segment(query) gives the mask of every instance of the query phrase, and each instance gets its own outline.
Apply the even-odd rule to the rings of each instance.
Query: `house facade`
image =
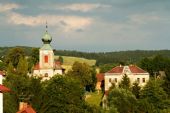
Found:
[[[143,87],[147,82],[148,80],[149,82],[149,73],[138,67],[134,65],[124,66],[120,66],[122,65],[118,66],[117,66],[110,70],[111,71],[106,72],[104,77],[105,83],[105,91],[108,91],[109,89],[112,85],[113,82],[116,86],[117,85],[121,82],[122,78],[125,74],[129,77],[131,84],[135,83],[133,82],[138,82],[139,84],[139,86]]]

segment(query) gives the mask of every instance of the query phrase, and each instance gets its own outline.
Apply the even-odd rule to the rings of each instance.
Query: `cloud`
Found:
[[[93,20],[92,18],[76,16],[62,16],[50,15],[46,15],[30,16],[23,15],[16,13],[10,13],[8,16],[8,23],[19,25],[34,26],[39,26],[44,24],[47,19],[49,25],[51,26],[55,26],[59,27],[65,31],[66,32],[71,31],[69,30],[74,30],[76,31],[78,29],[84,29],[92,24]]]
[[[0,12],[4,12],[9,11],[14,9],[18,9],[20,6],[17,4],[13,3],[10,3],[6,4],[0,4]]]
[[[130,21],[135,23],[138,24],[147,24],[149,22],[156,22],[162,20],[162,18],[160,16],[151,14],[136,14],[129,16]]]
[[[99,9],[104,8],[110,8],[111,6],[111,5],[97,4],[84,3],[78,4],[80,3],[74,3],[76,4],[72,4],[62,5],[63,4],[57,5],[52,5],[51,7],[51,4],[49,8],[49,6],[45,6],[48,10],[49,9],[52,7],[56,9],[70,11],[70,10],[73,11],[87,12],[97,9],[101,8]],[[44,7],[44,6],[42,7],[43,9]]]

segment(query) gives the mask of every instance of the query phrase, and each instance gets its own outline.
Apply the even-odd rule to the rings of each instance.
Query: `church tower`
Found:
[[[48,33],[47,28],[47,24],[46,26],[46,30],[42,38],[43,45],[42,46],[39,50],[39,63],[37,63],[34,67],[33,74],[34,76],[38,76],[43,78],[43,80],[47,80],[54,76],[55,75],[59,74],[62,75],[64,71],[64,70],[61,66],[61,65],[56,62],[55,63],[54,57],[54,53],[52,48],[50,44],[52,40],[52,38],[50,34]]]
[[[42,38],[43,44],[42,48],[41,46],[39,53],[40,51],[40,57],[39,55],[40,59],[39,57],[40,63],[40,69],[53,69],[54,67],[54,55],[53,50],[50,44],[52,40],[52,38],[50,34],[48,33],[47,28],[47,24],[46,26],[46,31],[43,36]]]

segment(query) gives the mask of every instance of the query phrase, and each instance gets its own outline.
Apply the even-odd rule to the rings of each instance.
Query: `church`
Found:
[[[33,72],[33,76],[37,76],[42,78],[43,80],[47,80],[54,76],[55,75],[60,74],[61,76],[64,72],[64,69],[62,67],[60,62],[55,60],[54,57],[54,53],[51,45],[50,44],[52,40],[52,38],[50,34],[48,33],[47,28],[47,24],[46,26],[46,30],[42,38],[43,45],[42,46],[39,50],[39,63],[37,63],[34,67]]]

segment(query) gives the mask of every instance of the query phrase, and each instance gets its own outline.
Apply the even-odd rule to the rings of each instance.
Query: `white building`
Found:
[[[1,70],[0,72],[0,113],[3,113],[3,93],[11,91],[10,90],[10,89],[4,86],[2,83],[4,75],[4,74]]]
[[[33,72],[34,77],[35,76],[38,76],[43,78],[43,80],[49,79],[53,76],[57,74],[58,74],[62,75],[64,71],[65,70],[61,67],[61,63],[57,62],[59,61],[55,62],[54,57],[54,53],[52,48],[50,44],[52,40],[52,38],[48,32],[47,33],[47,29],[46,31],[43,36],[42,40],[43,42],[43,46],[40,48],[39,53],[39,63],[35,65]],[[47,28],[47,26],[45,27]]]
[[[131,66],[119,66],[115,67],[109,71],[105,73],[104,79],[105,81],[105,91],[108,91],[109,89],[112,85],[112,83],[116,83],[114,84],[117,85],[121,82],[123,76],[126,74],[130,79],[131,84],[135,83],[133,82],[138,82],[140,86],[144,86],[147,82],[149,79],[149,73],[138,67],[134,65],[129,65]]]

